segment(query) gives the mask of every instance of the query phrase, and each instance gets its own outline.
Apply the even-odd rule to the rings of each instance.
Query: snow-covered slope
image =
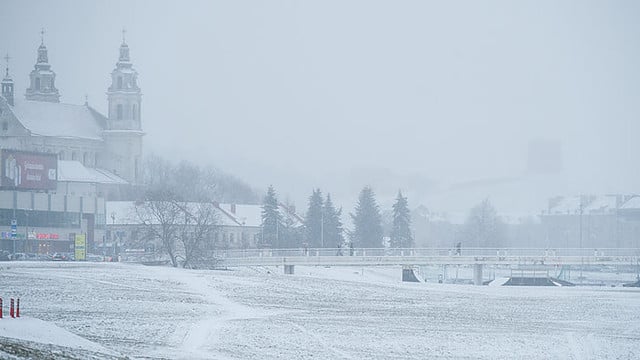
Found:
[[[640,352],[640,289],[601,287],[558,287],[538,288],[473,286],[433,283],[401,283],[401,268],[295,267],[295,275],[283,275],[283,268],[248,268],[236,271],[202,271],[110,263],[26,263],[14,263],[0,271],[0,297],[21,297],[21,319],[0,319],[1,335],[85,349],[97,353],[110,354],[103,347],[130,357],[184,359],[460,359],[525,358],[529,359],[636,358]]]

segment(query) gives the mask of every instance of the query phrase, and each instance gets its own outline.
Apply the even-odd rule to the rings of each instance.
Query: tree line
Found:
[[[350,216],[353,223],[353,231],[345,231],[342,219],[342,209],[335,206],[329,193],[324,196],[320,189],[313,189],[308,201],[308,206],[302,226],[303,231],[292,231],[291,224],[287,224],[283,221],[282,208],[286,210],[287,206],[279,206],[276,192],[273,186],[269,186],[263,201],[262,222],[263,226],[261,246],[275,248],[295,247],[310,248],[335,248],[340,249],[344,247],[375,248],[385,247],[381,211],[371,187],[366,186],[361,190],[354,211]],[[411,216],[408,204],[407,198],[399,191],[392,208],[393,212],[393,220],[392,227],[389,233],[389,246],[396,248],[409,248],[414,246],[414,239],[411,229]]]

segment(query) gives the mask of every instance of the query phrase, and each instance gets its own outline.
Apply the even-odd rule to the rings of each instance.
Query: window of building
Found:
[[[8,123],[7,121],[3,121],[2,124],[2,129],[3,131],[7,131],[8,129]]]
[[[71,154],[71,160],[73,161],[77,160],[77,155],[75,151],[74,150]]]
[[[35,88],[36,90],[40,90],[41,85],[40,78],[36,78],[35,81]]]
[[[65,160],[65,156],[64,158],[65,154],[64,151],[60,151],[58,156],[59,160]]]
[[[88,155],[85,151],[85,153],[83,153],[83,164],[84,166],[88,166]]]
[[[122,104],[118,104],[117,107],[117,118],[118,120],[122,120],[123,118],[123,106]]]
[[[123,81],[122,77],[118,77],[117,80],[117,87],[118,89],[122,89],[123,87]]]
[[[137,108],[136,104],[133,104],[132,109],[132,118],[135,120],[137,120]]]

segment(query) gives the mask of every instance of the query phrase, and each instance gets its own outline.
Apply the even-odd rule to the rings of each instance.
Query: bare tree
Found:
[[[190,268],[197,267],[206,262],[213,260],[206,250],[207,242],[212,242],[213,235],[216,230],[218,219],[215,207],[212,203],[202,202],[204,203],[176,203],[183,213],[184,220],[179,232],[179,237],[183,247],[184,255],[183,268]]]
[[[505,229],[504,224],[498,215],[496,210],[488,199],[486,199],[471,209],[468,217],[465,223],[463,235],[467,246],[478,247],[499,247],[504,245],[505,237]]]
[[[156,194],[155,198],[140,202],[135,203],[135,211],[137,219],[149,237],[157,239],[162,243],[163,250],[167,253],[174,267],[178,266],[176,255],[176,241],[180,227],[180,223],[184,216],[180,208],[176,205],[176,201],[172,199],[173,195],[169,192],[164,192]]]

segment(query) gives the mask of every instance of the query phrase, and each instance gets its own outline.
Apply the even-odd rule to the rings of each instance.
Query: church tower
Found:
[[[9,58],[8,53],[5,58],[6,62],[6,70],[5,75],[1,82],[1,95],[5,98],[9,105],[14,106],[14,83],[12,79],[9,74]]]
[[[48,51],[44,43],[44,29],[41,32],[41,44],[38,49],[38,55],[36,64],[30,74],[30,86],[26,91],[25,98],[29,100],[52,102],[59,102],[60,95],[58,90],[55,86],[55,72],[51,71],[51,66],[48,62]]]
[[[109,107],[108,113],[109,123],[109,128],[113,130],[141,130],[140,115],[141,91],[137,83],[137,73],[134,69],[130,60],[129,49],[123,34],[123,41],[120,47],[120,52],[118,61],[115,69],[111,72],[112,82],[107,91]]]
[[[115,69],[111,72],[112,82],[107,92],[108,102],[108,113],[107,126],[103,134],[105,140],[107,155],[104,164],[97,165],[118,175],[133,184],[137,184],[140,180],[140,169],[142,153],[142,138],[143,134],[141,126],[141,90],[137,83],[137,73],[134,69],[130,60],[129,49],[124,36],[125,32],[123,29],[123,39],[119,52],[119,57]]]

